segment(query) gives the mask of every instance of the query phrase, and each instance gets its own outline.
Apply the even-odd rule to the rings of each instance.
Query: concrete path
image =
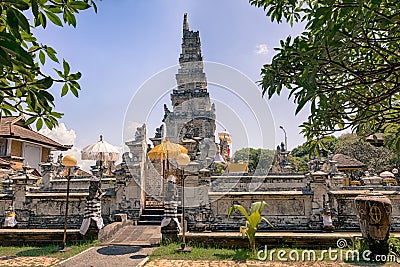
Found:
[[[58,264],[59,267],[92,267],[136,266],[150,254],[159,243],[161,238],[160,227],[158,226],[127,226],[118,231],[112,239],[100,246],[93,247],[69,259]]]

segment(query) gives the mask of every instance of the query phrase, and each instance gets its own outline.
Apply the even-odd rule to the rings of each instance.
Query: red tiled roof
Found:
[[[356,159],[346,155],[342,154],[335,154],[332,159],[337,162],[337,167],[340,168],[361,168],[365,166],[366,165]]]
[[[55,150],[59,150],[63,151],[68,150],[71,146],[61,144],[35,131],[31,130],[29,126],[22,126],[15,123],[20,121],[24,121],[22,116],[16,117],[18,116],[11,116],[9,117],[1,117],[0,124],[0,137],[8,138],[12,138],[19,139],[32,142],[37,143],[48,146]]]

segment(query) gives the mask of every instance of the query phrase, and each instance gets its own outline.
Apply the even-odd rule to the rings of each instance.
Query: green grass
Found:
[[[208,248],[197,246],[189,246],[192,248],[192,252],[188,253],[179,253],[174,250],[180,247],[180,244],[173,243],[168,245],[163,245],[154,250],[152,254],[149,256],[151,260],[161,259],[182,260],[222,260],[229,259],[237,261],[244,261],[254,259],[252,255],[250,250],[246,249],[240,249],[218,248]]]
[[[98,244],[98,241],[88,241],[84,242],[79,242],[71,244],[66,244],[69,250],[66,252],[58,252],[58,244],[43,246],[0,246],[0,258],[8,256],[15,257],[30,257],[43,256],[56,258],[60,260],[63,260],[73,256],[89,248]]]
[[[188,245],[192,248],[192,252],[188,253],[180,253],[175,251],[175,249],[180,247],[180,244],[174,243],[167,245],[162,245],[153,251],[153,253],[149,256],[151,261],[159,259],[178,260],[231,260],[239,262],[244,262],[248,260],[258,260],[257,256],[253,256],[250,249],[246,249],[240,248],[236,249],[224,248],[203,247],[194,245]],[[308,256],[310,249],[296,249],[284,247],[272,248],[268,248],[268,256],[265,262],[271,261],[276,262],[324,262],[328,264],[332,264],[340,262],[342,263],[346,262],[356,266],[393,266],[394,262],[388,262],[387,264],[381,263],[377,263],[370,265],[372,262],[364,262],[360,257],[360,261],[347,261],[345,257],[347,250],[343,250],[343,257],[341,258],[339,253],[336,254],[338,258],[336,259],[331,259],[326,251],[315,249],[315,255],[313,259],[312,255]],[[285,252],[280,256],[287,259],[286,261],[278,258],[278,251]],[[272,259],[269,253],[273,250]],[[295,259],[297,254],[298,260],[292,260],[289,258]],[[304,257],[301,256],[305,253]],[[265,254],[261,254],[262,257]]]

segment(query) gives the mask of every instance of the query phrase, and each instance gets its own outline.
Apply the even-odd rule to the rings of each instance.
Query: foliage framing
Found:
[[[70,91],[76,98],[81,87],[77,81],[81,78],[81,72],[71,73],[70,65],[63,59],[61,63],[56,52],[52,47],[40,43],[34,35],[31,30],[40,27],[46,28],[49,22],[61,27],[66,24],[76,27],[76,14],[91,7],[97,12],[97,7],[92,0],[1,0],[0,5],[0,115],[25,114],[28,118],[26,123],[30,124],[36,121],[36,128],[40,129],[44,124],[50,129],[59,124],[58,120],[63,114],[53,110],[54,106],[54,96],[48,91],[54,83],[62,83],[61,96],[65,95]],[[48,58],[62,66],[62,70],[54,69],[57,76],[52,76],[43,72],[43,67]],[[30,13],[33,19],[29,19]]]
[[[345,129],[350,129],[363,136],[382,131],[389,137],[388,143],[400,151],[400,10],[400,1],[387,0],[249,0],[250,4],[264,9],[271,20],[280,23],[284,21],[291,23],[305,21],[306,25],[302,35],[293,39],[289,36],[286,40],[281,42],[271,64],[265,64],[261,72],[263,93],[270,98],[274,95],[280,95],[283,88],[287,88],[289,95],[297,105],[296,114],[308,104],[311,114],[306,122],[301,125],[302,131],[308,140],[317,139]]]
[[[262,220],[266,221],[271,227],[273,227],[267,219],[261,216],[263,210],[266,203],[265,201],[256,202],[251,204],[250,215],[249,215],[244,207],[240,205],[232,205],[228,212],[228,221],[232,213],[237,210],[240,211],[245,218],[246,218],[246,222],[245,226],[240,226],[240,232],[243,238],[247,236],[253,255],[256,255],[257,251],[256,252],[255,236],[257,229],[258,225],[260,224]]]

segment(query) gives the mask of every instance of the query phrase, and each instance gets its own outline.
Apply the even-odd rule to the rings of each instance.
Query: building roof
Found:
[[[19,139],[24,141],[28,141],[50,147],[53,150],[59,150],[64,151],[69,149],[72,145],[63,145],[37,132],[33,130],[27,125],[25,125],[25,120],[23,116],[4,116],[0,118],[0,137],[7,138]]]
[[[384,134],[382,133],[376,133],[371,135],[366,138],[366,141],[375,146],[383,146],[384,142]]]
[[[231,163],[229,164],[228,165],[228,172],[231,173],[248,173],[248,164],[242,163]]]
[[[338,169],[346,169],[344,168],[351,169],[358,169],[363,167],[366,165],[361,162],[349,156],[342,154],[335,154],[332,159],[333,160],[337,162],[336,164]]]

